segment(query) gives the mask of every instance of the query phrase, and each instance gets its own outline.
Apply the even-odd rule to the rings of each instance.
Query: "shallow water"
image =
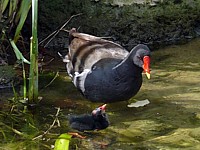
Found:
[[[200,60],[199,58],[200,54],[200,38],[183,45],[175,45],[152,52],[151,75],[151,80],[147,80],[144,76],[144,81],[141,89],[137,95],[127,102],[123,102],[108,104],[107,111],[110,121],[110,126],[106,129],[102,131],[88,133],[88,138],[79,141],[78,146],[81,149],[99,149],[103,148],[110,149],[131,149],[150,150],[161,149],[165,150],[182,149],[200,149],[200,89],[200,66],[199,68]],[[62,110],[65,115],[69,113],[75,114],[84,113],[89,113],[92,109],[101,104],[92,103],[86,100],[70,85],[70,90],[74,90],[72,91],[66,90],[66,95],[62,95],[63,97],[58,100],[61,104],[63,99],[66,103],[70,103],[76,105],[70,109],[70,113],[68,106]],[[151,102],[147,106],[138,108],[128,108],[126,105],[136,100],[142,100],[147,99]]]
[[[196,150],[200,149],[200,69],[199,64],[200,66],[200,38],[183,45],[175,45],[152,52],[151,73],[151,79],[149,80],[144,77],[143,84],[138,94],[127,102],[121,102],[108,104],[107,111],[111,125],[105,130],[86,133],[81,133],[82,135],[86,135],[87,139],[73,139],[71,143],[71,149],[75,149],[76,145],[79,149],[88,150],[97,149],[120,150],[175,150],[179,149],[184,150]],[[49,126],[53,120],[49,115],[54,115],[56,111],[54,107],[61,107],[61,112],[59,116],[61,127],[56,126],[52,131],[55,135],[47,141],[43,142],[50,146],[54,144],[56,138],[59,134],[72,131],[68,126],[67,116],[70,114],[77,114],[90,113],[93,109],[102,104],[98,103],[93,103],[83,98],[79,92],[74,87],[64,72],[63,74],[64,64],[60,64],[60,66],[55,69],[61,72],[59,77],[50,85],[41,92],[41,96],[45,97],[41,100],[42,109],[40,112],[40,117],[43,117],[41,124],[49,123]],[[127,105],[137,100],[143,100],[148,99],[151,103],[143,107],[135,108],[128,108]],[[50,80],[47,76],[42,76],[41,80],[45,81],[41,87],[45,86]]]

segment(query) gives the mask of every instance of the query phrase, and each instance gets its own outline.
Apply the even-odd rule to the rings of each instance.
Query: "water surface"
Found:
[[[73,139],[71,142],[71,149],[75,149],[77,147],[84,150],[100,149],[117,150],[150,150],[196,150],[200,149],[200,66],[200,38],[183,45],[175,45],[160,49],[152,52],[151,69],[151,79],[149,80],[144,77],[143,85],[137,95],[128,101],[113,103],[107,105],[107,112],[109,116],[110,125],[106,130],[84,133],[80,133],[88,137],[85,139]],[[102,103],[93,103],[85,99],[81,95],[72,84],[69,78],[65,72],[63,72],[65,64],[60,63],[59,65],[51,67],[56,69],[60,75],[56,80],[41,92],[43,99],[41,102],[42,107],[39,114],[39,126],[45,130],[50,126],[53,120],[52,115],[55,115],[56,111],[55,107],[61,107],[61,111],[59,115],[59,119],[61,126],[55,126],[51,131],[51,138],[45,139],[43,141],[47,146],[42,148],[43,149],[52,149],[50,148],[54,143],[56,138],[62,133],[74,131],[68,125],[67,115],[72,114],[77,114],[90,113],[93,109]],[[137,100],[143,100],[148,99],[151,103],[143,107],[135,108],[128,108],[127,105]],[[52,80],[46,76],[42,76],[39,81],[44,81],[39,87],[43,87]],[[41,149],[40,144],[39,149]]]
[[[200,66],[200,40],[197,39],[183,45],[175,45],[152,52],[151,75],[151,80],[147,80],[144,75],[144,81],[141,89],[137,95],[127,102],[112,103],[108,105],[107,110],[111,124],[106,130],[90,133],[87,139],[80,141],[79,147],[83,149],[99,149],[103,147],[107,149],[145,149],[153,149],[151,150],[160,149],[170,150],[177,149],[200,149]],[[78,104],[70,113],[89,113],[94,107],[100,104],[94,104],[80,97],[82,99],[75,98],[68,100]],[[139,108],[128,108],[126,105],[136,100],[142,100],[147,99],[151,102],[147,106]],[[68,99],[68,94],[66,90],[66,96],[63,100]],[[82,109],[85,105],[89,107],[86,109]]]

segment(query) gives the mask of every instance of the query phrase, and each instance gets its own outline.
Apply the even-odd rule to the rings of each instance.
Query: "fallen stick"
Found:
[[[59,123],[58,116],[60,111],[60,107],[57,108],[57,114],[56,112],[55,118],[53,122],[47,130],[42,134],[32,139],[33,140],[37,140],[35,139],[42,138],[44,136],[52,129],[56,122],[57,122],[58,126],[60,126],[60,121]]]

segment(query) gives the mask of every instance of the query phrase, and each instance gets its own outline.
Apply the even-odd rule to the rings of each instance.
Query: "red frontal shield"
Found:
[[[144,56],[143,61],[144,62],[143,67],[144,72],[149,80],[150,78],[150,57],[148,56]]]

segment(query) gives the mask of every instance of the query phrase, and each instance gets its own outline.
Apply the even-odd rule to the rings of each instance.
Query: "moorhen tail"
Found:
[[[129,52],[120,45],[110,41],[101,38],[86,34],[77,32],[74,28],[70,30],[69,37],[69,51],[63,60],[66,64],[68,74],[72,78],[72,82],[83,95],[88,99],[94,102],[100,102],[107,103],[119,101],[127,100],[136,94],[139,90],[142,84],[142,72],[146,73],[148,80],[150,77],[150,50],[146,45],[140,44],[136,46]]]
[[[75,115],[69,117],[69,121],[71,128],[75,129],[82,132],[84,131],[97,130],[101,130],[107,128],[109,125],[108,117],[105,111],[106,104],[105,104],[101,106],[92,111],[92,113],[90,114],[84,114],[76,116],[73,116]]]

